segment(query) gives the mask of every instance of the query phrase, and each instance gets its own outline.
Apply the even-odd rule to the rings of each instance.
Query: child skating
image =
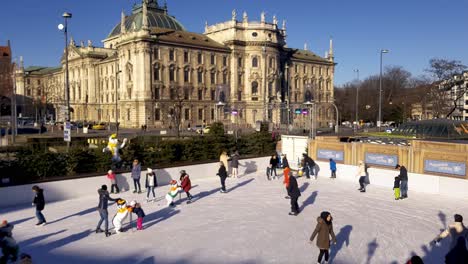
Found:
[[[132,212],[136,214],[137,216],[137,230],[143,230],[143,220],[146,215],[145,214],[142,208],[141,209],[141,204],[137,202],[133,201],[132,200],[131,206],[133,207]]]
[[[396,176],[394,180],[394,186],[393,188],[394,192],[395,200],[399,200],[400,198],[400,177],[398,176]]]
[[[181,176],[180,177],[181,187],[185,192],[187,196],[188,202],[186,203],[190,203],[191,202],[193,197],[192,196],[189,192],[191,189],[191,181],[188,174],[187,174],[185,170],[181,170],[180,172]]]

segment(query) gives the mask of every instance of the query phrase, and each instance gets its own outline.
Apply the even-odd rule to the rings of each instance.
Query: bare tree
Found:
[[[173,103],[173,107],[174,111],[172,115],[173,121],[174,119],[174,124],[177,130],[177,137],[180,137],[181,124],[182,120],[182,112],[184,108],[185,104],[185,102],[189,100],[190,99],[191,87],[178,86],[176,87],[171,88],[170,95],[170,99],[171,99]]]

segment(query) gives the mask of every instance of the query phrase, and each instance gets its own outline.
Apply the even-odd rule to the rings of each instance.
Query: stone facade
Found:
[[[302,108],[305,101],[314,99],[317,104],[317,121],[323,125],[329,122],[334,122],[333,111],[330,104],[333,100],[334,59],[331,40],[329,53],[323,58],[309,51],[287,48],[286,43],[286,26],[284,22],[280,29],[276,16],[270,24],[262,13],[260,22],[249,22],[245,13],[241,22],[237,20],[237,13],[233,11],[232,20],[211,26],[206,25],[204,34],[187,32],[180,23],[167,13],[167,6],[162,7],[154,0],[144,0],[142,4],[135,5],[131,15],[122,14],[120,22],[103,42],[105,47],[95,47],[90,43],[77,45],[72,39],[69,44],[69,72],[70,104],[73,109],[71,120],[88,120],[100,122],[120,122],[121,127],[139,127],[143,125],[160,128],[175,126],[179,120],[182,127],[200,125],[218,120],[227,124],[235,123],[241,126],[254,126],[257,121],[266,120],[278,126],[287,123],[287,109]],[[57,109],[63,108],[65,58],[61,59],[62,68],[21,68],[17,73],[17,90],[26,96],[47,96],[47,102]],[[292,109],[289,121],[296,126],[306,126],[306,116],[293,114]],[[57,113],[58,120],[63,116]]]

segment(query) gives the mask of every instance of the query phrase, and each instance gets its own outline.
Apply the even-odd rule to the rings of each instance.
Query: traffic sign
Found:
[[[64,141],[69,142],[71,142],[71,126],[70,122],[65,122],[64,131]]]

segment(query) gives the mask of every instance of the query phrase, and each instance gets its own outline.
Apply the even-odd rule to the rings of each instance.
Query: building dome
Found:
[[[173,17],[167,14],[167,7],[160,7],[157,2],[157,0],[143,0],[144,2],[147,1],[147,5],[148,23],[149,28],[160,28],[171,29],[181,31],[186,31],[182,24]],[[142,27],[143,15],[143,4],[135,4],[133,8],[132,13],[130,16],[125,17],[125,27],[127,32],[139,31]],[[121,32],[121,22],[115,26],[111,32],[108,37],[109,38],[119,35]]]

